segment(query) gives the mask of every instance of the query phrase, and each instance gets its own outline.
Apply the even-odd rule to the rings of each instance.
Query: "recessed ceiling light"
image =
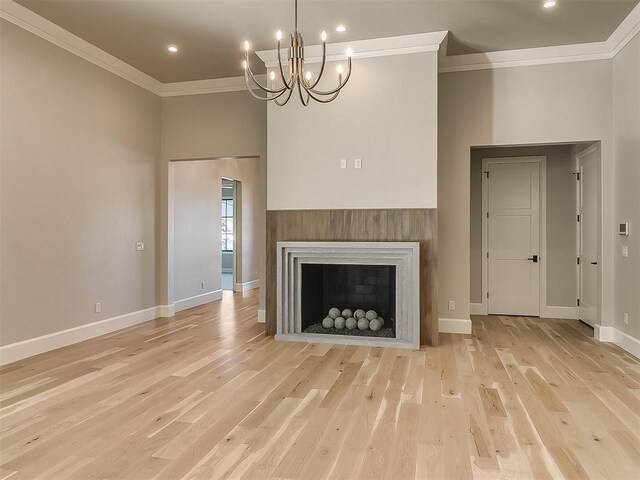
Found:
[[[336,32],[340,33],[344,33],[346,31],[346,27],[343,25],[338,25],[336,28]]]
[[[168,51],[172,53],[174,53],[178,52],[178,47],[174,45],[169,45],[167,48]]]
[[[549,8],[555,7],[557,2],[554,0],[548,0],[544,2],[543,7],[548,9]]]

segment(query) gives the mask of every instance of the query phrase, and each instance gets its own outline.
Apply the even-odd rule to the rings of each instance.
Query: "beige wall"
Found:
[[[577,290],[576,273],[576,183],[572,145],[518,147],[475,149],[471,150],[470,247],[471,303],[482,303],[482,158],[491,158],[527,156],[546,156],[546,251],[546,297],[548,306],[560,306],[575,307]]]
[[[354,60],[352,77],[336,101],[326,105],[313,103],[307,107],[302,106],[295,96],[284,109],[271,103],[268,108],[268,209],[431,208],[437,205],[437,52],[422,53]],[[363,168],[359,170],[353,168],[354,158],[362,158]],[[342,157],[349,160],[347,170],[339,169]],[[334,72],[335,67],[330,65],[326,72]]]
[[[264,239],[256,235],[264,209],[261,196],[262,191],[260,181],[260,159],[242,159],[240,160],[218,160],[174,162],[171,167],[174,171],[174,245],[175,299],[177,301],[221,289],[222,259],[220,229],[221,219],[221,183],[224,176],[241,182],[240,202],[242,233],[241,239],[242,249],[242,257],[236,275],[236,283],[244,283],[259,279],[259,271],[264,245]],[[201,282],[205,282],[205,288],[201,287]]]
[[[154,306],[156,302],[157,173],[160,154],[160,98],[22,29],[2,20],[0,24],[0,114],[1,130],[0,162],[1,286],[0,337],[4,345]],[[136,241],[145,241],[145,252],[136,252]],[[94,313],[95,302],[102,302],[102,313]]]
[[[640,110],[640,34],[636,34],[635,38],[613,59],[613,118],[614,136],[613,140],[614,162],[614,223],[630,222],[630,236],[622,237],[614,234],[614,264],[615,268],[614,287],[615,295],[614,322],[616,328],[640,340]],[[624,258],[621,254],[622,245],[629,246],[629,258]],[[629,313],[629,325],[623,322],[623,312]]]
[[[442,74],[439,79],[438,172],[439,245],[439,315],[451,318],[469,318],[470,276],[470,148],[476,146],[579,142],[602,139],[603,177],[603,252],[611,251],[613,222],[611,216],[612,207],[611,98],[612,74],[610,61],[604,60]],[[613,293],[611,282],[605,282],[603,289],[603,322],[610,322]],[[612,257],[602,259],[605,279],[612,279]],[[448,299],[456,300],[457,311],[447,311]]]
[[[163,301],[170,304],[176,299],[174,293],[175,288],[173,271],[175,260],[169,247],[174,242],[173,207],[173,199],[169,192],[170,179],[169,160],[221,157],[228,156],[251,156],[260,158],[260,190],[256,213],[258,220],[255,235],[261,246],[259,253],[259,277],[263,278],[265,240],[264,233],[266,198],[266,107],[264,103],[255,100],[246,92],[225,93],[162,98],[162,176],[163,196],[161,200],[161,209],[164,219],[170,219],[169,223],[163,222],[162,227],[163,234],[161,274],[160,281],[162,286],[161,297]],[[264,304],[264,289],[260,288],[260,309]]]

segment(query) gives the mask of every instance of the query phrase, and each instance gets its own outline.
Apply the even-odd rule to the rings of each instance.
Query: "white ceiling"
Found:
[[[236,76],[241,75],[242,41],[249,38],[255,50],[273,49],[275,45],[274,33],[278,28],[290,33],[293,25],[293,0],[16,0],[22,5],[160,81],[164,83]],[[329,41],[344,41],[446,30],[450,31],[448,51],[449,55],[604,41],[636,5],[639,0],[559,0],[555,9],[542,9],[542,0],[463,1],[387,0],[376,1],[364,0],[299,0],[299,26],[307,44],[316,44],[323,29],[329,33]],[[334,29],[339,22],[347,25],[347,32],[339,35]],[[178,45],[180,52],[171,55],[165,48],[170,44]]]

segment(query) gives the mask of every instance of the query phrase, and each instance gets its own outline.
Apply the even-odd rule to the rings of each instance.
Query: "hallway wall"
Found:
[[[472,147],[499,145],[519,145],[576,142],[602,141],[603,226],[602,249],[610,255],[603,259],[604,287],[602,294],[603,321],[612,323],[613,305],[612,201],[613,197],[612,150],[612,72],[610,60],[589,61],[439,74],[438,145],[439,275],[439,309],[441,317],[469,319],[470,278],[470,156]],[[447,301],[456,300],[457,310],[447,311]]]
[[[247,91],[170,97],[162,98],[161,169],[161,185],[162,195],[160,207],[163,219],[162,228],[162,257],[160,282],[162,286],[160,296],[167,304],[174,303],[175,277],[173,285],[169,287],[169,279],[174,277],[172,271],[175,260],[170,246],[174,240],[175,226],[167,222],[173,205],[168,195],[170,182],[169,173],[169,160],[241,156],[259,157],[260,178],[256,217],[256,227],[255,236],[259,241],[258,278],[263,281],[265,233],[266,187],[266,105],[252,98]],[[260,288],[260,308],[264,308],[264,288]]]
[[[221,287],[222,253],[221,248],[221,186],[222,178],[232,178],[241,182],[240,202],[242,234],[240,239],[242,246],[242,255],[238,260],[237,283],[252,282],[259,279],[261,252],[263,248],[262,240],[258,234],[260,218],[262,214],[260,198],[260,159],[185,161],[172,163],[174,183],[174,266],[176,303],[196,296],[219,291]]]

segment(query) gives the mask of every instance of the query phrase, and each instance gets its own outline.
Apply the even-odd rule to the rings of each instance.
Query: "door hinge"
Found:
[[[577,257],[577,264],[580,265],[580,257]]]
[[[487,300],[489,297],[489,292],[487,292]]]
[[[487,260],[489,257],[489,252],[487,252],[487,256],[486,254]]]
[[[574,175],[576,176],[576,180],[579,181],[580,181],[580,172],[573,172],[573,176]]]
[[[577,299],[577,305],[579,308],[580,304],[580,299]]]
[[[577,216],[577,222],[580,222],[580,214],[577,214],[576,218]]]
[[[482,173],[485,173],[487,180],[489,177],[490,172],[488,171],[486,171]]]
[[[489,213],[487,210],[486,214],[486,218],[489,219]]]

